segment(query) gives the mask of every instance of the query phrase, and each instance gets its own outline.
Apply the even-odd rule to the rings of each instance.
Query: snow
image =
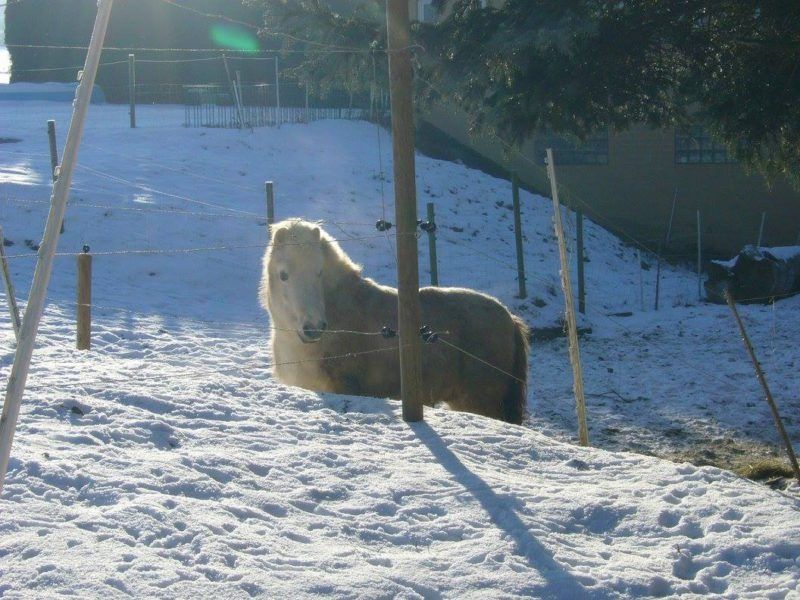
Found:
[[[754,261],[761,261],[767,259],[787,261],[797,258],[800,253],[800,246],[763,247],[747,246],[740,252]],[[738,254],[732,258],[727,260],[713,260],[712,262],[730,271],[735,268],[739,260],[740,254]]]
[[[766,250],[776,258],[776,259],[781,260],[789,260],[796,257],[800,254],[800,246],[785,246],[781,247],[771,247]]]
[[[139,107],[139,129],[128,129],[127,106],[95,105],[91,109],[59,251],[75,254],[87,243],[94,255],[93,350],[74,351],[75,256],[58,257],[0,506],[0,597],[37,598],[58,595],[160,597],[503,597],[602,598],[710,595],[732,598],[791,598],[800,595],[800,517],[797,485],[781,493],[721,470],[635,454],[679,455],[698,445],[713,454],[742,447],[775,450],[775,432],[726,307],[698,303],[696,276],[676,266],[662,267],[661,311],[652,311],[655,263],[648,255],[641,285],[636,251],[590,221],[585,224],[588,313],[581,321],[593,331],[582,340],[591,442],[599,448],[577,448],[571,375],[564,339],[533,344],[528,424],[519,427],[467,414],[427,408],[425,423],[405,424],[396,401],[317,394],[281,385],[269,378],[268,319],[257,306],[256,290],[265,243],[263,181],[275,181],[277,216],[320,220],[370,276],[386,284],[395,282],[392,242],[375,230],[374,221],[393,214],[389,139],[383,131],[384,201],[374,126],[359,122],[327,121],[250,132],[183,129],[181,107]],[[550,201],[523,193],[529,299],[517,300],[509,183],[462,166],[418,156],[419,203],[436,203],[441,284],[471,286],[498,296],[536,328],[557,325],[563,311]],[[22,140],[0,145],[0,215],[19,298],[26,298],[47,208],[50,176],[45,120],[56,118],[63,143],[69,104],[0,103],[0,137]],[[799,438],[796,338],[800,298],[741,309],[795,441]],[[13,336],[5,307],[0,313],[0,370],[6,377],[13,357]],[[427,281],[427,240],[421,239],[421,281]]]

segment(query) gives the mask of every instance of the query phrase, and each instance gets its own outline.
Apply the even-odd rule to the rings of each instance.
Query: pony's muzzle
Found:
[[[302,333],[301,340],[307,343],[311,343],[319,341],[327,327],[327,323],[324,321],[320,321],[315,325],[308,322],[304,324]]]

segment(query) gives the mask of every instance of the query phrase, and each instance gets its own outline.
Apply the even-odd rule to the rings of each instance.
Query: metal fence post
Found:
[[[427,205],[427,229],[429,245],[430,270],[431,284],[433,286],[439,286],[437,253],[436,244],[436,233],[435,210],[433,202],[429,202]]]
[[[130,128],[136,128],[136,86],[135,63],[135,54],[129,54],[128,57],[129,85],[129,99],[130,107],[129,111],[130,115]]]
[[[524,265],[523,242],[519,188],[517,174],[514,172],[512,175],[512,191],[513,203],[514,223],[516,244],[517,264],[519,293],[518,297],[521,299],[527,298],[525,275]]]
[[[266,201],[267,219],[268,235],[270,234],[271,228],[275,221],[274,206],[274,187],[272,181],[265,182]]]

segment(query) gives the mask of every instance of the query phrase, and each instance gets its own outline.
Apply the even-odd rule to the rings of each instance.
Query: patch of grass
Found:
[[[769,480],[782,477],[789,478],[793,478],[793,472],[789,464],[777,458],[767,458],[750,462],[739,466],[733,469],[735,473],[741,476],[752,480],[761,481]]]
[[[768,483],[779,479],[793,480],[794,475],[788,462],[779,453],[777,448],[753,441],[744,441],[731,439],[717,439],[707,445],[700,445],[696,443],[682,451],[667,454],[661,457],[677,462],[688,462],[697,466],[711,466],[731,471],[740,476],[757,482]]]

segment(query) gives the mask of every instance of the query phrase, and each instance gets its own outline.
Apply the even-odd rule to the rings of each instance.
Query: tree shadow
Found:
[[[563,598],[567,599],[598,598],[608,597],[608,593],[600,590],[588,590],[566,569],[554,559],[551,552],[529,532],[527,527],[514,510],[514,502],[496,492],[476,474],[469,470],[447,446],[437,432],[425,421],[408,424],[423,444],[427,447],[438,462],[467,490],[472,494],[486,512],[493,524],[515,543],[518,555],[523,556],[531,568],[535,569],[544,580],[544,584],[532,586],[525,592],[541,598]]]

